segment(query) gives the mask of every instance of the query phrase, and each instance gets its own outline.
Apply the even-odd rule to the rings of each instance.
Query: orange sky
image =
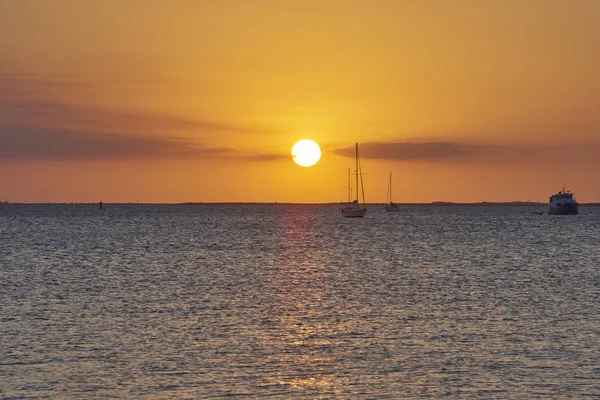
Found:
[[[366,199],[370,202],[385,202],[388,173],[394,172],[394,197],[397,202],[546,200],[565,180],[581,202],[600,202],[600,141],[600,23],[600,2],[593,0],[420,1],[264,0],[232,1],[160,0],[26,0],[0,2],[0,201],[55,202],[88,201],[131,202],[241,201],[336,202],[345,200],[349,149],[360,142]],[[315,167],[301,168],[288,157],[292,144],[306,137],[321,143],[323,158]]]

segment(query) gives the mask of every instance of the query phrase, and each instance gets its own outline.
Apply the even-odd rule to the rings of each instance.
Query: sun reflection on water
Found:
[[[347,344],[344,337],[351,329],[347,321],[343,321],[334,309],[327,291],[325,275],[329,274],[331,267],[323,264],[323,249],[311,247],[314,236],[319,233],[315,226],[314,214],[302,207],[288,207],[282,216],[280,227],[281,252],[277,271],[272,278],[273,291],[278,294],[278,307],[272,318],[278,320],[268,339],[273,348],[285,350],[271,356],[274,362],[280,365],[282,371],[272,383],[285,386],[295,392],[301,393],[312,392],[332,395],[340,392],[340,388],[348,383],[348,379],[340,376],[330,367],[344,362],[335,355],[340,353],[338,348]]]

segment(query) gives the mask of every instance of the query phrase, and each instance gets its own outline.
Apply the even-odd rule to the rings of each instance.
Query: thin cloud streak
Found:
[[[543,145],[539,146],[529,145],[478,145],[455,142],[368,142],[360,145],[360,156],[364,159],[371,159],[397,161],[443,162],[505,164],[550,163],[577,163],[598,164],[598,155],[600,151],[600,142],[580,143],[570,143],[559,145]],[[334,153],[344,157],[354,157],[354,147],[335,149]]]
[[[65,77],[0,73],[0,160],[54,161],[61,160],[107,160],[149,158],[156,159],[213,158],[220,157],[232,160],[267,161],[279,159],[279,155],[248,155],[229,148],[209,147],[199,144],[211,139],[216,135],[273,133],[270,129],[239,125],[208,119],[195,119],[155,112],[136,110],[115,110],[68,103],[61,99],[66,91],[79,89],[84,83]]]
[[[214,160],[233,161],[266,162],[282,160],[289,156],[278,154],[253,154],[243,153],[231,148],[205,146],[188,139],[167,137],[147,137],[133,136],[116,133],[109,134],[103,133],[54,129],[43,129],[27,127],[0,125],[0,161],[111,161],[127,159],[193,159],[200,160],[209,158]]]
[[[58,128],[104,132],[124,131],[130,134],[160,134],[165,131],[192,132],[196,135],[219,133],[227,133],[250,134],[264,132],[264,130],[208,120],[196,120],[175,116],[139,111],[121,111],[43,101],[30,100],[15,102],[0,102],[0,123],[17,126],[31,126],[44,128]]]
[[[472,155],[479,147],[449,142],[369,142],[360,145],[360,157],[366,159],[373,159],[406,161],[413,160],[430,160],[453,159]],[[355,151],[353,147],[348,148],[335,149],[333,153],[346,157],[354,157]]]
[[[249,155],[245,155],[239,154],[232,157],[238,160],[255,161],[277,161],[287,159],[291,159],[291,155],[279,154],[267,154]]]
[[[199,136],[225,133],[230,134],[253,134],[274,133],[271,129],[264,127],[245,126],[207,118],[191,118],[156,112],[137,110],[118,110],[75,104],[64,100],[64,94],[69,91],[81,89],[84,84],[66,77],[58,77],[39,75],[4,74],[0,74],[0,124],[18,126],[32,126],[44,129],[55,128],[111,133],[116,132],[161,136],[166,133],[181,132],[189,133]],[[88,93],[85,88],[81,94]],[[88,87],[94,83],[87,83]]]
[[[175,158],[194,158],[213,157],[232,152],[233,149],[204,147],[187,140],[161,137],[134,137],[116,133],[112,134],[76,131],[9,126],[3,125],[0,129],[0,160],[7,161],[76,161],[109,160],[148,158],[160,158],[164,159]]]

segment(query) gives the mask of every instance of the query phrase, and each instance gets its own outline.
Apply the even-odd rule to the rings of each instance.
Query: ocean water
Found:
[[[385,214],[382,207],[371,207],[364,219],[343,219],[334,206],[280,205],[229,205],[185,206],[105,205],[103,211],[88,205],[1,205],[0,210],[0,398],[135,398],[158,399],[282,398],[401,399],[453,398],[510,399],[600,398],[600,208],[582,206],[579,216],[536,215],[545,208],[492,206],[411,206],[396,214]]]

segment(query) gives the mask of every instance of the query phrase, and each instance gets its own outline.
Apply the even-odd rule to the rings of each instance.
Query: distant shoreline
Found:
[[[102,202],[106,206],[110,205],[149,206],[159,206],[163,205],[180,206],[233,206],[237,205],[241,206],[264,205],[285,205],[308,206],[338,206],[345,203],[338,202],[332,203],[302,203],[280,202],[193,202],[171,203],[118,203]],[[515,201],[511,202],[474,202],[470,203],[450,202],[437,201],[426,203],[395,203],[402,207],[425,206],[514,206],[537,207],[545,207],[548,203]],[[87,206],[91,205],[98,206],[100,202],[77,202],[67,203],[63,202],[49,203],[0,202],[0,206],[7,205],[21,205],[25,206],[44,205],[68,205]],[[579,203],[580,206],[600,206],[600,203]],[[367,203],[367,206],[383,206],[388,205],[388,203]]]

